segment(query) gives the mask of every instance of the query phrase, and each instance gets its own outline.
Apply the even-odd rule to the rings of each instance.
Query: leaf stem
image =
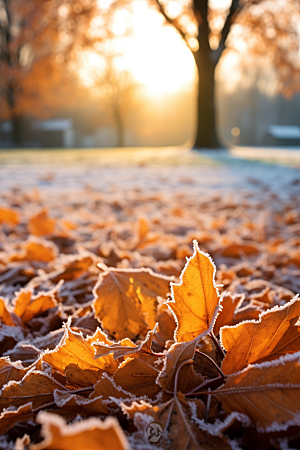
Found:
[[[195,396],[200,394],[197,391],[199,388],[204,389],[209,387],[215,383],[221,381],[223,382],[224,380],[221,375],[219,377],[212,379],[208,380],[208,381],[201,384],[197,386],[189,392],[184,394],[186,395],[184,396]]]
[[[211,339],[220,355],[222,360],[226,357],[225,353],[220,344],[218,340],[215,336],[213,332],[212,332],[207,335],[211,338]]]
[[[175,377],[174,390],[174,394],[176,397],[177,393],[178,385],[178,380],[179,374],[181,370],[184,366],[188,364],[192,364],[194,363],[193,359],[189,359],[191,360],[185,361],[179,366],[179,367],[177,371]]]
[[[215,368],[218,372],[220,376],[224,379],[226,378],[226,376],[222,371],[220,368],[213,359],[206,354],[198,350],[197,349],[195,353],[196,353],[200,355],[205,357],[206,358],[213,364]]]

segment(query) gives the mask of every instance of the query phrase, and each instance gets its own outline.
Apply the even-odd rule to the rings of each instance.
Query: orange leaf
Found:
[[[226,325],[231,325],[233,321],[235,314],[236,308],[243,302],[244,296],[240,295],[233,295],[226,291],[221,297],[221,303],[222,309],[220,310],[214,325],[214,335],[218,335],[221,328]]]
[[[0,322],[1,322],[6,325],[13,326],[15,325],[13,321],[7,304],[4,299],[0,297]]]
[[[232,327],[224,327],[221,331],[221,341],[227,353],[222,365],[222,369],[225,374],[230,374],[239,371],[248,365],[253,363],[276,359],[285,354],[300,351],[300,326],[297,326],[299,321],[300,311],[300,300],[297,295],[293,300],[282,307],[275,307],[261,314],[259,321],[245,322]]]
[[[292,424],[299,424],[300,410],[300,352],[289,355],[276,360],[249,367],[241,372],[229,376],[225,385],[213,392],[222,402],[223,408],[228,412],[237,411],[247,415],[257,427],[258,431],[274,431],[285,430]]]
[[[42,433],[44,437],[43,441],[37,444],[30,446],[30,450],[81,450],[85,449],[92,450],[130,450],[126,439],[116,419],[110,417],[103,421],[99,419],[93,418],[71,425],[67,425],[65,421],[57,415],[41,412],[37,418],[38,422],[42,424]]]
[[[2,223],[6,223],[12,226],[14,226],[18,225],[20,221],[19,214],[14,210],[10,208],[0,207],[0,226]]]
[[[14,312],[17,316],[21,317],[22,322],[26,323],[34,317],[41,314],[51,308],[55,307],[57,304],[53,294],[41,293],[36,296],[32,298],[32,294],[31,291],[21,291],[15,300],[15,305]]]
[[[108,355],[94,360],[95,353],[95,349],[88,340],[84,339],[81,333],[78,333],[71,330],[68,322],[65,327],[65,333],[59,345],[54,350],[46,352],[42,355],[42,360],[46,362],[59,372],[63,374],[67,366],[71,364],[76,364],[78,368],[83,370],[104,371],[110,373],[114,373],[117,369],[118,365],[117,361],[114,360],[112,355]]]
[[[44,236],[52,234],[55,228],[56,224],[56,220],[48,217],[48,213],[46,209],[44,209],[37,214],[31,217],[29,221],[28,226],[30,233],[36,236]]]
[[[169,290],[169,285],[171,278],[155,274],[149,269],[125,270],[127,269],[110,269],[101,275],[94,289],[95,300],[93,305],[96,318],[100,320],[104,329],[117,339],[122,339],[128,337],[131,339],[148,330],[154,328],[157,311],[157,297],[161,296],[165,298]]]
[[[216,270],[214,264],[209,256],[199,250],[197,241],[194,239],[194,254],[188,261],[181,275],[181,280],[180,284],[171,283],[172,300],[167,303],[177,320],[178,324],[175,333],[175,337],[178,342],[187,342],[191,341],[197,337],[202,337],[210,332],[215,318],[219,308],[219,302],[218,291],[215,285],[214,279]]]

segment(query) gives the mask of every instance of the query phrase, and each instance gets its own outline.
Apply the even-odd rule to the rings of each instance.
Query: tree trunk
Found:
[[[12,141],[14,146],[19,147],[21,146],[23,142],[22,139],[22,121],[20,116],[13,116],[11,120],[12,120]]]
[[[118,109],[116,109],[115,112],[115,117],[117,133],[117,146],[121,148],[122,148],[125,146],[124,127],[122,115]]]
[[[199,79],[198,86],[197,109],[198,114],[197,121],[197,127],[196,140],[194,146],[195,149],[205,148],[210,149],[218,149],[222,148],[218,138],[216,126],[215,88],[215,63],[210,59],[211,54],[209,52],[201,51],[199,49],[194,55]]]

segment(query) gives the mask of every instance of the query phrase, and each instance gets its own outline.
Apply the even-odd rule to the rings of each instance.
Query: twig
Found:
[[[212,332],[207,335],[210,337],[214,344],[221,357],[222,361],[226,356],[219,342],[215,336],[213,332]]]
[[[195,396],[200,394],[196,391],[199,389],[204,389],[210,387],[215,383],[220,382],[220,381],[224,382],[224,380],[220,375],[219,377],[209,380],[197,386],[189,392],[184,394],[186,395],[184,396]]]
[[[192,364],[194,363],[193,359],[190,359],[190,360],[183,362],[179,367],[177,371],[175,376],[174,391],[174,395],[177,395],[178,381],[179,374],[181,370],[184,366],[188,364]]]
[[[211,358],[206,354],[198,350],[196,350],[196,353],[200,355],[205,357],[206,358],[213,364],[215,368],[223,379],[227,378],[226,377],[226,376],[219,367],[213,359]]]

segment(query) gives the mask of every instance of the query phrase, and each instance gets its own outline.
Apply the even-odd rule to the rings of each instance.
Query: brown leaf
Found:
[[[37,214],[31,217],[29,221],[28,226],[30,233],[36,236],[44,236],[49,235],[53,233],[56,225],[56,220],[52,218],[49,218],[47,209],[44,209]]]
[[[17,409],[12,411],[8,410],[5,411],[0,414],[0,435],[2,435],[15,426],[17,423],[29,420],[33,417],[32,408],[32,403],[28,403],[26,404],[21,406]]]
[[[95,353],[95,349],[88,340],[84,339],[81,333],[78,333],[71,330],[69,324],[66,324],[65,329],[65,333],[59,345],[54,350],[46,352],[42,355],[42,360],[46,362],[59,372],[63,374],[67,366],[71,364],[76,364],[78,368],[83,370],[104,371],[110,373],[114,373],[117,369],[118,365],[117,361],[114,360],[112,355],[108,355],[94,360]]]
[[[300,351],[300,326],[298,325],[300,314],[300,300],[297,295],[293,300],[282,307],[275,307],[261,314],[259,321],[245,322],[232,327],[224,327],[221,331],[221,341],[227,353],[222,365],[222,369],[225,374],[229,374],[240,371],[249,364],[276,359],[285,354]]]
[[[180,284],[176,284],[172,283],[171,288],[173,300],[167,303],[170,308],[173,312],[177,320],[178,325],[175,334],[177,342],[186,342],[191,341],[197,337],[202,337],[210,332],[215,318],[219,308],[219,302],[218,291],[215,285],[214,279],[216,270],[214,264],[208,255],[200,252],[196,239],[194,242],[194,254],[188,261],[181,275],[181,280]]]
[[[31,410],[34,411],[45,407],[53,402],[53,393],[55,389],[64,390],[64,386],[59,383],[48,375],[39,371],[31,370],[19,381],[12,381],[4,387],[1,393],[0,404],[0,411],[11,406],[18,407],[31,402],[32,406]]]
[[[181,364],[194,358],[197,342],[197,338],[193,341],[188,343],[174,343],[171,347],[165,354],[165,358],[164,367],[157,378],[157,382],[163,389],[171,392],[174,390],[175,378],[177,372]],[[199,385],[204,381],[203,377],[196,373],[192,365],[189,364],[182,367],[178,380],[178,387],[181,392],[187,392]]]
[[[4,358],[0,358],[0,389],[10,381],[12,380],[16,381],[20,381],[26,373],[28,371],[18,362],[11,362],[8,358],[2,357]]]
[[[157,296],[165,297],[169,291],[169,285],[171,278],[155,274],[149,269],[125,270],[127,269],[111,269],[100,275],[94,290],[95,300],[93,305],[96,317],[101,321],[103,328],[118,340],[128,337],[131,339],[149,330],[154,329],[157,309]]]
[[[221,300],[220,298],[222,309],[220,310],[214,325],[214,333],[217,337],[221,328],[226,325],[231,325],[233,321],[235,314],[236,309],[240,306],[243,301],[244,297],[243,295],[233,295],[228,292],[226,292],[221,295]]]
[[[160,388],[155,382],[156,379],[159,373],[159,370],[147,364],[141,360],[136,358],[127,358],[117,371],[114,377],[116,384],[120,386],[125,390],[132,393],[136,396],[145,396],[152,398],[156,396],[160,389]]]
[[[252,366],[238,373],[229,376],[225,384],[220,388],[212,393],[222,401],[223,408],[229,413],[235,411],[240,412],[248,416],[257,427],[259,431],[273,431],[286,430],[291,424],[299,424],[300,410],[300,352],[271,361]]]
[[[67,425],[63,419],[56,415],[43,412],[38,415],[37,421],[42,424],[42,433],[45,439],[40,443],[30,446],[30,450],[81,450],[85,449],[94,450],[106,450],[110,449],[117,450],[130,450],[123,432],[120,427],[116,419],[111,417],[102,422],[100,419],[93,418],[71,425]]]
[[[162,431],[162,436],[157,443],[159,447],[164,449],[181,450],[185,449],[192,450],[230,450],[231,448],[225,439],[210,435],[205,431],[201,429],[191,420],[189,411],[192,402],[187,402],[183,394],[179,392],[174,398],[163,404],[153,406],[143,401],[141,403],[133,402],[129,407],[123,404],[123,409],[130,419],[133,419],[139,432],[139,438],[152,423],[161,425]],[[201,400],[196,400],[195,406],[200,414],[203,414],[204,409],[204,405]],[[152,416],[152,422],[146,419]],[[144,415],[145,421],[140,420]],[[135,419],[138,413],[138,420]]]
[[[19,215],[17,211],[10,208],[2,207],[0,207],[0,225],[3,223],[5,223],[9,225],[14,226],[18,225],[20,221]]]

